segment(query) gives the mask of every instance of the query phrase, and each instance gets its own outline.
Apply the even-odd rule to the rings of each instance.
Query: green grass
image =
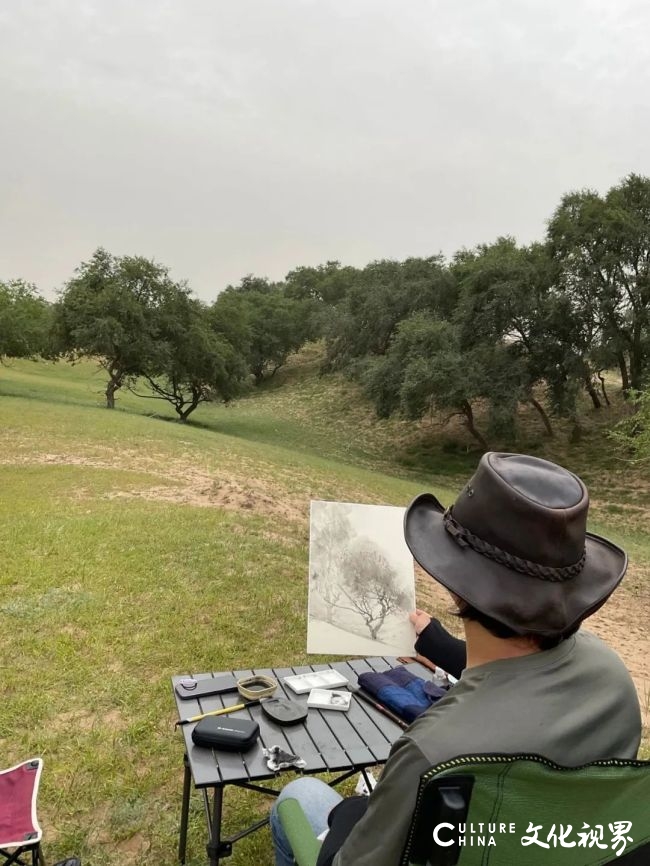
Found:
[[[120,474],[97,469],[4,469],[0,538],[3,551],[8,551],[4,564],[2,617],[4,667],[0,720],[4,761],[10,763],[23,755],[42,754],[46,761],[41,810],[46,828],[56,828],[56,845],[47,845],[59,854],[74,850],[93,862],[123,863],[119,842],[138,834],[152,846],[144,862],[168,862],[177,827],[181,745],[174,731],[169,679],[173,673],[242,667],[252,658],[261,666],[284,663],[303,653],[296,635],[301,632],[304,606],[302,546],[296,542],[299,531],[290,529],[286,539],[271,539],[268,520],[218,509],[177,507],[151,502],[116,502],[102,496],[125,483]],[[76,498],[77,489],[92,490],[94,499]],[[264,620],[259,619],[259,605],[263,600]]]
[[[0,686],[0,744],[5,765],[37,753],[45,759],[40,811],[49,861],[74,851],[93,863],[169,863],[174,857],[179,821],[182,745],[173,728],[174,715],[169,680],[174,673],[306,663],[305,625],[308,501],[320,497],[404,504],[419,489],[413,482],[338,463],[296,444],[298,427],[287,423],[287,436],[274,435],[272,409],[247,439],[197,426],[166,423],[131,410],[143,406],[126,394],[121,411],[106,412],[96,394],[97,384],[89,366],[24,364],[0,370],[2,424],[0,537],[3,553],[0,611],[3,676]],[[264,832],[238,845],[232,864],[271,863],[269,837]],[[259,802],[249,795],[229,792],[225,823],[238,824],[258,817]],[[196,864],[204,861],[203,813],[195,799],[189,846]],[[232,415],[228,409],[207,407],[202,415],[214,429]]]
[[[371,469],[382,469],[393,475],[422,478],[427,468],[409,466],[412,462],[405,449],[403,465],[395,461],[395,445],[408,437],[413,425],[402,421],[374,419],[366,401],[360,400],[357,387],[341,376],[322,378],[318,375],[320,359],[316,346],[296,360],[261,387],[231,405],[203,405],[192,416],[191,428],[200,428],[247,440]],[[87,409],[104,407],[104,373],[93,363],[85,361],[76,364],[17,361],[0,370],[0,395],[28,398],[48,408],[53,403]],[[139,398],[125,388],[118,392],[116,414],[127,413],[175,421],[175,413],[166,401]],[[440,464],[440,472],[445,476],[457,474],[473,463],[473,455],[468,455],[466,459],[449,459]]]
[[[425,486],[433,485],[444,500],[452,499],[459,480],[477,461],[468,441],[460,448],[448,445],[457,434],[439,423],[414,426],[398,421],[376,422],[353,385],[342,378],[319,379],[315,352],[296,361],[261,390],[229,407],[203,406],[196,414],[196,424],[176,425],[170,407],[123,393],[113,413],[102,408],[103,378],[89,362],[75,365],[21,362],[0,368],[0,545],[0,642],[3,672],[0,682],[0,747],[4,766],[39,753],[46,761],[39,807],[49,862],[74,852],[94,864],[161,864],[175,861],[183,764],[181,737],[175,733],[170,677],[178,673],[307,663],[305,613],[309,499],[331,498],[403,505]],[[590,472],[596,505],[594,527],[626,544],[638,565],[627,590],[631,598],[646,599],[650,549],[645,530],[649,494],[642,478],[631,485],[607,454],[597,463],[595,436],[576,449],[548,442],[545,453],[567,456]],[[265,804],[247,792],[227,792],[226,827],[257,819]],[[267,830],[237,844],[231,864],[272,864]],[[189,845],[192,866],[204,862],[204,824],[199,798],[193,798]]]

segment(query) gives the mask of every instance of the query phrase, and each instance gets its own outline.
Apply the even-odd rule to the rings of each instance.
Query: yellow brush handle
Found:
[[[195,722],[209,716],[213,716],[225,714],[243,709],[247,706],[244,702],[239,704],[225,707],[212,711],[197,715],[186,720],[188,722]]]
[[[189,718],[177,721],[176,726],[188,724],[198,721],[206,717],[230,713],[243,709],[248,706],[251,706],[251,702],[247,702],[225,707],[194,716]],[[253,703],[260,703],[257,701]]]

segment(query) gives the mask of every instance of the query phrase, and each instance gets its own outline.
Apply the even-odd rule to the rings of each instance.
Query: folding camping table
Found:
[[[280,726],[266,717],[258,705],[228,715],[229,718],[252,718],[260,724],[260,740],[251,750],[241,754],[196,747],[191,740],[192,724],[180,727],[185,742],[184,773],[179,848],[180,864],[185,862],[191,784],[203,794],[208,835],[207,852],[210,866],[218,866],[220,859],[231,854],[233,843],[268,824],[268,817],[236,832],[226,838],[222,837],[222,815],[224,792],[227,786],[232,785],[269,796],[278,796],[283,785],[281,777],[276,786],[266,787],[258,783],[277,777],[268,768],[262,750],[274,744],[305,759],[304,774],[329,773],[337,774],[331,785],[336,785],[358,772],[365,774],[367,768],[385,763],[392,744],[403,731],[397,724],[369,705],[353,696],[351,708],[346,712],[310,709],[306,720],[296,725]],[[358,674],[368,671],[382,672],[401,663],[395,658],[371,658],[308,667],[244,670],[189,675],[200,679],[232,673],[237,679],[259,674],[271,675],[280,683],[274,697],[286,697],[305,704],[309,695],[296,695],[281,681],[287,676],[332,668],[344,674],[351,682],[356,683]],[[237,693],[188,700],[179,698],[173,691],[180,719],[241,702]],[[406,666],[419,676],[430,678],[431,672],[416,662]],[[173,677],[172,686],[187,678],[186,674]]]

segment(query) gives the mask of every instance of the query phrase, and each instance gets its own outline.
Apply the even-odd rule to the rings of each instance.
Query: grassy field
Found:
[[[195,424],[177,425],[168,406],[122,394],[114,413],[102,408],[103,379],[92,366],[21,362],[0,368],[1,453],[0,541],[3,555],[0,576],[0,640],[3,674],[0,684],[0,749],[4,766],[38,753],[46,760],[39,806],[49,863],[74,851],[90,864],[158,864],[174,862],[179,820],[182,744],[175,732],[169,677],[180,672],[308,663],[304,650],[309,499],[326,498],[405,505],[413,495],[432,483],[446,500],[477,460],[470,443],[437,421],[414,427],[399,421],[376,422],[350,382],[319,378],[317,350],[298,359],[262,390],[230,407],[206,406],[197,411]],[[543,441],[531,418],[525,420],[526,441],[552,457],[561,457],[588,477],[595,498],[594,529],[608,532],[629,549],[635,564],[625,591],[623,612],[644,606],[647,619],[649,545],[644,530],[650,502],[645,478],[631,475],[590,432],[606,421],[593,418],[580,445]],[[266,830],[236,846],[232,866],[273,862]],[[225,824],[258,817],[261,801],[232,792],[226,801]],[[203,813],[195,797],[189,843],[192,864],[204,863]],[[436,604],[428,583],[418,583],[421,604]]]

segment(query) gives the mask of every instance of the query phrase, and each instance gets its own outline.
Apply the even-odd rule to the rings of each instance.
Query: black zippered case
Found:
[[[258,738],[260,730],[258,723],[252,720],[214,717],[206,717],[198,722],[192,732],[192,739],[195,745],[219,750],[241,752],[247,751],[254,745]]]

